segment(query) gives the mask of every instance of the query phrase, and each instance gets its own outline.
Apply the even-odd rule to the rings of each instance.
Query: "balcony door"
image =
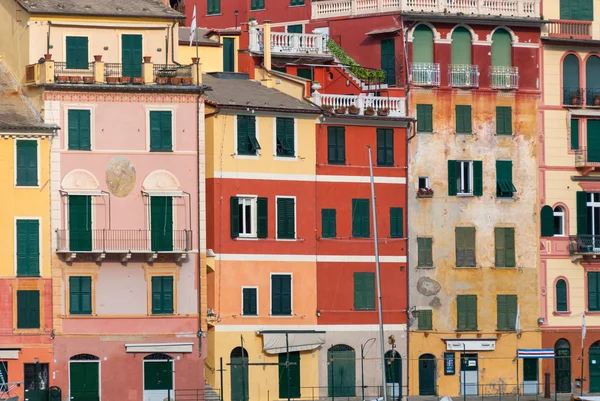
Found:
[[[173,197],[154,196],[150,198],[150,214],[151,236],[151,248],[153,252],[168,252],[173,251]]]
[[[395,62],[396,58],[395,53],[395,38],[389,38],[381,40],[381,67],[385,74],[385,84],[391,85],[395,85],[396,81],[395,66]]]
[[[592,162],[596,163],[600,162],[600,120],[587,120],[587,162]]]
[[[127,77],[142,77],[142,35],[121,35],[122,61],[122,76]]]
[[[587,206],[588,226],[588,232],[592,239],[592,246],[595,252],[600,251],[600,241],[598,236],[600,236],[600,193],[589,193],[588,196]]]
[[[69,227],[70,249],[72,251],[92,251],[92,200],[91,196],[75,196],[73,195],[68,197],[69,219]]]

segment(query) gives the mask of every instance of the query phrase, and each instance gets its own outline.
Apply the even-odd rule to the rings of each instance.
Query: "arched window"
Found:
[[[563,89],[563,104],[568,105],[580,105],[580,80],[579,61],[578,57],[573,54],[568,54],[563,60],[563,69],[562,73]]]
[[[560,20],[576,20],[593,21],[593,0],[560,0]],[[567,33],[576,33],[574,32],[564,32]]]
[[[337,344],[328,349],[328,393],[329,397],[355,397],[356,381],[355,375],[356,369],[355,365],[356,359],[355,350],[350,346],[343,344]]]
[[[421,24],[414,28],[413,32],[412,55],[412,59],[413,63],[433,63],[434,59],[433,46],[433,32],[427,25]]]
[[[586,64],[586,105],[591,106],[600,106],[600,57],[593,55],[587,59]]]
[[[476,66],[472,66],[471,45],[471,34],[465,27],[456,27],[452,33],[451,58],[451,64],[449,67],[449,74],[450,86],[459,87],[464,87],[477,86],[477,81],[478,75],[476,70]]]
[[[541,225],[541,237],[549,237],[554,235],[554,216],[552,207],[548,205],[542,207],[540,215]]]
[[[173,359],[172,357],[166,354],[162,353],[153,353],[144,357],[144,360],[169,360]]]
[[[78,354],[73,356],[69,359],[72,361],[99,361],[99,357],[89,354]]]
[[[554,227],[553,232],[554,236],[564,236],[566,232],[565,225],[565,212],[562,206],[558,206],[554,208],[553,215]]]
[[[560,279],[556,282],[555,289],[555,295],[556,301],[555,303],[557,312],[568,312],[568,299],[567,284],[564,279]]]
[[[492,67],[512,67],[512,51],[511,38],[510,33],[503,29],[497,29],[492,36]]]

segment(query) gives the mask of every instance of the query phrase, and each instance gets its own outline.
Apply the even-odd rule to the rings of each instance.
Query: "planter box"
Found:
[[[418,194],[417,192],[417,198],[433,198],[434,194]]]
[[[119,78],[117,77],[106,77],[106,80],[107,84],[118,84],[119,82]]]

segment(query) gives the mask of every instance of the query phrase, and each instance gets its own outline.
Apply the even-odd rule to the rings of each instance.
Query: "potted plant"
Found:
[[[377,110],[377,115],[380,116],[384,117],[389,115],[390,111],[389,108],[382,108]]]
[[[598,95],[595,95],[594,100],[594,106],[600,106],[600,94],[596,94]]]
[[[345,106],[341,106],[336,108],[335,107],[334,112],[337,114],[345,114],[347,109]]]
[[[107,76],[106,79],[107,84],[118,84],[120,78],[112,76]]]
[[[46,61],[50,61],[52,58],[52,54],[44,54],[44,58]]]
[[[143,59],[144,63],[150,63],[151,61],[151,56],[143,56]]]
[[[163,76],[157,76],[155,82],[160,85],[164,85],[168,83],[168,78]]]
[[[102,60],[102,55],[94,55],[94,58],[95,62],[101,62]]]
[[[185,85],[193,85],[193,78],[191,77],[185,77],[183,78],[182,79],[182,84]]]
[[[69,78],[68,76],[60,75],[56,77],[56,81],[59,83],[65,83],[69,82]]]
[[[365,109],[364,114],[366,116],[373,116],[375,113],[375,109],[371,106],[369,106]]]
[[[192,64],[197,64],[199,61],[199,57],[192,57],[191,60],[192,60]]]
[[[417,197],[420,198],[432,198],[434,194],[434,192],[432,188],[419,188],[417,193]]]
[[[70,76],[69,80],[70,80],[71,83],[78,83],[83,82],[83,77],[81,76]]]
[[[179,77],[171,77],[170,80],[170,84],[173,85],[180,85],[181,81],[181,78]]]
[[[573,93],[571,99],[571,104],[574,105],[579,105],[580,103],[580,97],[579,93]]]
[[[92,76],[86,76],[84,77],[83,78],[83,82],[86,84],[92,84],[96,81],[94,81],[94,77]]]
[[[348,109],[349,114],[354,115],[359,115],[360,113],[360,108],[354,105],[350,105]]]
[[[143,77],[133,77],[133,84],[135,84],[139,85],[144,83]]]
[[[119,77],[119,82],[122,84],[126,84],[131,82],[131,78],[129,77]]]
[[[329,113],[332,113],[333,111],[333,106],[325,104],[326,105],[322,105],[321,108],[325,111]]]

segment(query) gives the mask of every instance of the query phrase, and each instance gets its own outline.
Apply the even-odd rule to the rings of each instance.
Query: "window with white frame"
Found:
[[[456,161],[457,167],[457,194],[468,195],[473,194],[473,161]]]
[[[560,206],[558,206],[554,208],[554,235],[557,236],[564,236],[565,234],[565,214],[564,209]]]
[[[429,187],[429,177],[425,176],[422,176],[418,178],[418,189],[428,189]]]
[[[239,237],[256,237],[256,197],[238,197],[239,225]]]

